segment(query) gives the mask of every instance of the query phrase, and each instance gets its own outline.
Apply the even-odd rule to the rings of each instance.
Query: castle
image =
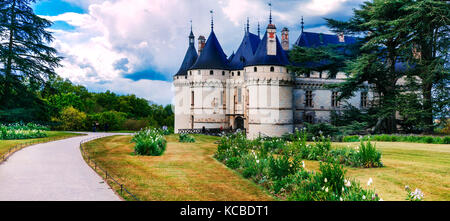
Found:
[[[330,121],[330,115],[332,111],[340,112],[344,109],[343,104],[337,100],[338,92],[328,89],[324,85],[343,82],[348,75],[339,72],[336,77],[332,79],[327,77],[327,72],[317,72],[309,73],[299,76],[289,72],[287,67],[294,64],[289,60],[288,55],[290,47],[289,40],[289,29],[283,28],[281,32],[281,44],[277,35],[277,29],[270,16],[269,23],[261,40],[258,26],[258,35],[250,33],[247,18],[247,28],[238,50],[230,56],[226,56],[214,32],[213,20],[211,20],[211,31],[207,41],[202,35],[198,39],[198,55],[195,46],[195,38],[191,28],[191,32],[189,36],[189,46],[179,71],[173,76],[175,92],[174,104],[175,112],[175,133],[181,129],[220,128],[246,129],[247,137],[254,138],[261,135],[266,136],[280,136],[286,133],[293,132],[295,127],[302,127],[304,122],[313,123]],[[335,35],[307,32],[303,32],[303,18],[301,32],[294,45],[302,47],[314,47],[332,44],[355,44],[356,38],[341,34]],[[373,93],[368,84],[364,84],[359,92],[344,102],[359,108],[367,108],[373,98]]]

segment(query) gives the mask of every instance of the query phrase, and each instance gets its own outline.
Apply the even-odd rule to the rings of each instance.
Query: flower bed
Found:
[[[289,200],[338,201],[349,200],[353,201],[366,200],[372,201],[381,200],[374,190],[362,188],[358,182],[349,179],[345,177],[346,172],[336,159],[327,156],[330,149],[330,142],[323,137],[313,145],[306,144],[306,139],[304,136],[301,140],[287,143],[280,139],[260,138],[253,140],[247,140],[241,132],[227,136],[223,136],[219,142],[218,149],[214,156],[218,160],[222,162],[228,167],[236,170],[244,176],[263,186],[280,199]],[[318,172],[307,171],[305,163],[301,160],[306,157],[317,159],[327,159],[320,163],[320,168]]]
[[[135,143],[136,143],[134,148],[135,152],[135,154],[140,155],[155,156],[159,156],[163,154],[166,148],[167,144],[167,142],[163,135],[161,130],[155,129],[145,129],[140,131],[134,135],[131,141]]]
[[[16,123],[14,124],[10,124],[6,125],[0,124],[0,140],[6,140],[23,139],[40,138],[49,136],[44,132],[49,130],[49,128],[41,125],[29,123],[28,124]]]

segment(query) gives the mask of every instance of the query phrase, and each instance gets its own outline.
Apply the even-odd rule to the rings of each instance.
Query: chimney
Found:
[[[202,35],[200,35],[198,39],[198,54],[200,55],[203,50],[204,46],[205,46],[206,38]]]
[[[338,34],[339,42],[343,42],[341,43],[345,42],[344,32],[343,34],[343,32],[339,32]]]
[[[289,49],[289,32],[288,28],[284,27],[282,30],[281,35],[282,33],[282,46],[283,50],[288,51]]]

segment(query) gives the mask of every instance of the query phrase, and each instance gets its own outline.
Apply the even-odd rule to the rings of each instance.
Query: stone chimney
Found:
[[[288,28],[284,27],[282,30],[281,34],[282,40],[282,42],[281,42],[283,50],[288,51],[289,49],[289,32]]]
[[[339,42],[340,42],[344,43],[345,41],[344,33],[343,32],[339,32],[338,35]]]
[[[200,57],[201,52],[202,52],[206,42],[206,38],[202,35],[200,35],[198,39],[198,53]]]

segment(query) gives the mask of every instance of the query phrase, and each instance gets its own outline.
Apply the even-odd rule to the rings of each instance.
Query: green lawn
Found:
[[[0,140],[0,156],[4,155],[3,154],[7,153],[10,148],[17,145],[24,145],[31,142],[35,143],[39,143],[46,142],[49,138],[54,139],[59,139],[77,136],[83,135],[81,134],[71,133],[67,132],[53,131],[47,131],[48,137],[42,138],[27,139],[13,140]]]
[[[209,136],[195,135],[196,143],[178,143],[178,135],[169,135],[168,140],[168,147],[164,155],[159,157],[141,156],[133,156],[133,149],[134,144],[130,143],[131,136],[118,136],[104,138],[90,142],[88,148],[91,157],[118,177],[134,193],[144,200],[274,200],[261,187],[242,177],[232,170],[227,168],[212,157],[218,146],[214,143],[218,138]],[[424,192],[426,201],[450,200],[450,145],[394,142],[376,142],[376,146],[382,153],[383,168],[357,168],[345,167],[348,177],[358,179],[364,187],[370,177],[374,180],[372,186],[383,200],[405,200],[406,196],[405,185],[409,185],[412,189],[419,188]],[[318,170],[319,161],[305,161],[307,170]],[[360,143],[332,143],[335,148],[348,146],[355,147]]]
[[[165,136],[168,142],[166,152],[161,156],[134,156],[134,144],[130,142],[131,136],[116,136],[103,138],[87,143],[85,148],[88,152],[89,156],[116,178],[141,200],[172,201],[251,201],[274,200],[271,196],[261,187],[242,177],[234,171],[229,169],[212,157],[217,148],[217,137],[199,135],[195,135],[196,143],[178,143],[178,135]],[[110,183],[114,189],[118,190],[118,187]]]
[[[406,196],[405,185],[407,185],[414,191],[415,188],[419,188],[424,192],[426,201],[450,201],[450,145],[446,144],[431,144],[415,143],[393,142],[376,142],[376,146],[382,153],[382,161],[386,167],[378,168],[369,168],[369,169],[345,167],[348,171],[347,176],[356,178],[360,180],[361,184],[366,185],[369,178],[372,178],[374,187],[384,200],[405,200]],[[305,161],[307,168],[313,170],[318,169],[319,162],[315,161]],[[344,147],[348,145],[352,147],[359,145],[358,141],[353,143],[332,143],[336,147]]]

